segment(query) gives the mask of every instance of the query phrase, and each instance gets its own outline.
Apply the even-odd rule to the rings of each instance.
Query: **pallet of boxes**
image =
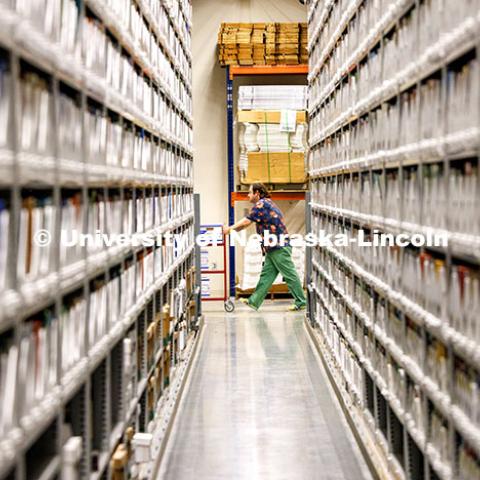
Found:
[[[289,185],[302,185],[307,181],[305,162],[307,143],[306,86],[289,85],[267,86],[240,86],[239,93],[236,127],[238,132],[239,158],[238,166],[240,182],[244,186],[256,182],[264,183],[271,186],[285,188]]]
[[[222,66],[235,65],[247,66],[280,65],[289,65],[308,64],[307,39],[307,23],[222,23],[218,36],[218,53],[219,61]]]

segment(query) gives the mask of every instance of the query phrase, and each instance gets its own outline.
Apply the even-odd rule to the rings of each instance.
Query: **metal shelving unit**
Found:
[[[436,234],[445,236],[449,246],[395,248],[325,247],[313,249],[309,301],[309,321],[332,380],[368,455],[376,457],[379,474],[406,479],[475,479],[480,470],[480,424],[474,407],[479,398],[474,386],[479,373],[478,347],[480,338],[469,326],[469,314],[456,299],[456,286],[468,277],[464,294],[474,290],[480,271],[480,231],[473,214],[469,217],[468,205],[478,203],[480,130],[478,92],[479,3],[448,5],[439,13],[434,2],[425,0],[345,1],[331,0],[310,5],[310,147],[311,231],[347,234],[351,239],[361,228],[373,237],[374,232],[390,234]],[[454,182],[471,180],[472,187],[469,191]],[[438,197],[432,201],[432,186],[438,178]],[[455,109],[462,93],[468,105]],[[463,208],[455,210],[461,196]],[[456,221],[469,218],[465,225]],[[468,77],[467,86],[460,82]]]
[[[74,468],[79,479],[109,478],[114,468],[112,457],[121,444],[128,444],[131,426],[135,432],[162,430],[156,423],[155,410],[162,411],[163,396],[176,400],[168,385],[178,382],[175,372],[181,372],[195,338],[199,315],[199,284],[195,267],[198,262],[193,236],[197,228],[198,197],[193,197],[191,129],[191,63],[189,31],[191,8],[182,0],[177,16],[167,1],[131,0],[149,40],[139,39],[126,17],[132,12],[117,12],[114,3],[94,0],[60,2],[64,11],[75,8],[75,50],[66,49],[58,32],[48,33],[13,0],[0,5],[0,74],[6,74],[0,90],[0,102],[8,87],[8,139],[0,149],[0,197],[10,212],[5,288],[0,289],[0,353],[21,363],[30,324],[42,329],[55,324],[55,335],[48,329],[52,356],[48,361],[48,389],[36,391],[32,406],[21,395],[31,377],[24,377],[19,366],[9,387],[11,419],[1,427],[0,479],[59,479],[67,457],[63,447],[70,437],[81,438],[80,459]],[[168,232],[189,236],[183,246],[130,244],[99,248],[81,247],[70,262],[60,244],[69,201],[75,206],[81,233],[90,233],[94,225],[107,232],[158,236]],[[18,264],[21,251],[22,213],[29,198],[47,201],[53,212],[48,265],[38,276],[25,276]],[[95,25],[105,38],[105,46],[119,52],[134,70],[143,93],[134,100],[107,79],[106,62],[101,75],[86,58],[85,49],[96,41],[88,37],[87,26]],[[33,84],[45,85],[49,113],[42,124],[52,133],[47,151],[24,148],[26,100],[24,85],[33,78]],[[78,133],[78,150],[65,153],[60,135],[64,98],[79,118],[74,134]],[[125,146],[130,132],[139,146],[122,159],[123,150],[110,150],[115,127]],[[96,152],[89,117],[104,120],[104,148]],[[185,302],[179,313],[164,308],[173,302]],[[72,330],[73,309],[78,307],[79,330]],[[153,52],[161,51],[167,60],[162,65]],[[179,345],[179,337],[185,336],[185,351]],[[130,454],[127,469],[135,462]],[[115,232],[115,225],[129,228]]]
[[[235,190],[235,164],[234,141],[234,80],[236,76],[307,75],[309,70],[307,65],[278,65],[274,66],[254,66],[250,67],[242,66],[226,66],[226,88],[227,110],[227,151],[228,173],[228,189],[229,223],[230,225],[235,223],[235,202],[244,200],[246,193]],[[235,297],[235,276],[236,270],[234,245],[229,245],[229,294],[231,298]],[[305,192],[279,192],[272,194],[272,198],[276,199],[299,200],[304,199]]]

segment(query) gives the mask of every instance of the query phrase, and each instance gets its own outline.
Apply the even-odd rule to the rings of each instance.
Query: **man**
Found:
[[[262,241],[262,248],[265,258],[260,278],[254,292],[244,303],[256,310],[260,307],[279,272],[280,272],[296,302],[288,308],[292,311],[303,310],[306,306],[306,301],[301,282],[296,271],[291,257],[292,249],[287,240],[284,242],[284,246],[280,245],[281,235],[288,236],[282,213],[278,207],[271,199],[265,186],[260,183],[253,183],[249,190],[248,199],[254,205],[248,215],[233,225],[223,227],[223,234],[228,235],[232,230],[240,231],[246,228],[254,222],[258,234],[264,237],[264,232],[269,231],[270,235],[277,237],[277,246],[266,246]]]

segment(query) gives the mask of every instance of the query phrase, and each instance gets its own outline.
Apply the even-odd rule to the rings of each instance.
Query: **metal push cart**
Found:
[[[200,226],[200,234],[209,236],[211,241],[206,245],[201,248],[211,248],[218,247],[223,249],[222,256],[223,260],[221,269],[216,268],[213,270],[205,269],[202,264],[201,273],[202,277],[209,275],[222,275],[223,279],[223,296],[217,297],[210,297],[202,298],[202,301],[224,301],[224,308],[226,312],[233,312],[235,307],[234,303],[228,295],[227,282],[227,239],[223,233],[221,224],[208,224]]]

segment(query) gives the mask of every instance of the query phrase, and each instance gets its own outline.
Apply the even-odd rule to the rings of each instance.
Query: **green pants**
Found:
[[[306,305],[306,301],[301,282],[297,273],[291,257],[292,249],[289,245],[288,247],[283,247],[267,252],[261,274],[257,285],[254,292],[248,300],[251,305],[258,309],[262,304],[278,274],[281,273],[290,291],[294,298],[296,307],[302,307]]]

